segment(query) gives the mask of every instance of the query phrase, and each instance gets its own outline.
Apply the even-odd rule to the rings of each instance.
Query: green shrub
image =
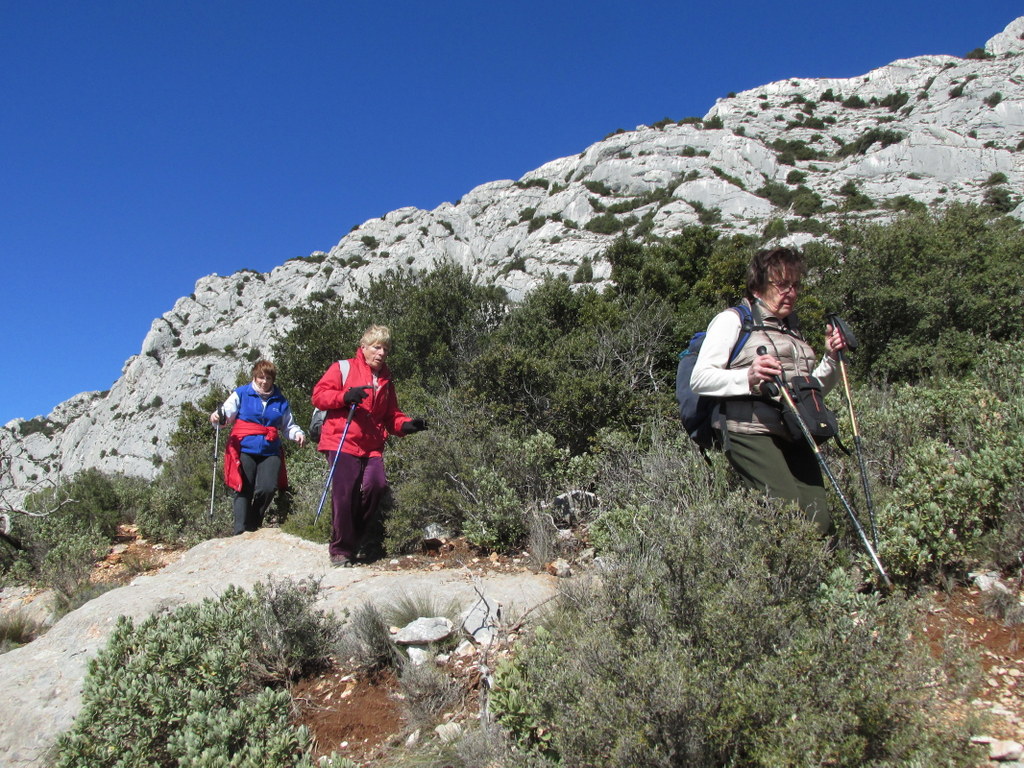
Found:
[[[909,94],[901,91],[897,91],[884,97],[878,102],[878,106],[888,108],[890,112],[896,112],[909,101]]]
[[[521,255],[506,262],[499,274],[503,276],[507,275],[514,271],[526,272],[526,257]]]
[[[839,189],[839,193],[845,197],[846,199],[843,205],[844,210],[860,211],[873,209],[874,204],[870,197],[860,191],[856,184],[853,180],[849,180]]]
[[[940,214],[910,213],[888,225],[860,224],[844,228],[839,236],[844,245],[838,250],[816,246],[806,249],[817,269],[829,272],[830,278],[815,289],[826,306],[843,308],[844,318],[855,327],[861,346],[852,360],[856,370],[877,380],[911,380],[926,374],[959,373],[972,368],[980,358],[978,351],[984,339],[1003,340],[1015,337],[1024,322],[1024,309],[1018,299],[1022,284],[1018,265],[1024,249],[1024,233],[1019,222],[1008,218],[994,218],[991,211],[975,206],[952,205]]]
[[[773,141],[770,146],[774,150],[778,153],[785,153],[790,155],[795,160],[805,161],[809,160],[824,159],[825,153],[810,147],[806,141],[800,140],[787,140],[779,138]]]
[[[900,195],[882,202],[881,207],[896,211],[906,212],[927,213],[927,206],[919,201],[908,195]]]
[[[885,469],[875,476],[881,556],[892,577],[943,583],[944,578],[957,578],[989,557],[984,550],[993,543],[992,531],[1013,526],[1011,516],[1021,503],[1019,477],[1024,468],[1024,438],[1020,437],[1024,414],[1024,396],[1018,391],[1002,392],[990,383],[1010,379],[1019,369],[1024,357],[1019,344],[1011,348],[992,347],[984,356],[1003,360],[999,367],[987,366],[984,379],[971,377],[923,386],[898,386],[859,410],[864,430],[870,430],[869,465]]]
[[[313,608],[320,588],[315,581],[258,584],[251,593],[230,586],[219,599],[182,607],[169,614],[150,617],[138,625],[121,616],[106,645],[91,662],[83,688],[82,708],[70,731],[58,738],[55,766],[135,766],[216,764],[246,766],[307,766],[308,731],[291,725],[292,702],[286,690],[271,690],[325,665],[338,633],[336,621]]]
[[[592,282],[594,277],[592,264],[590,258],[585,258],[578,266],[574,273],[572,281],[575,284]]]
[[[552,733],[534,710],[526,696],[527,685],[525,665],[518,663],[514,660],[505,660],[499,663],[494,673],[494,682],[488,699],[489,709],[494,718],[510,735],[519,746],[553,757],[557,756],[551,746]],[[545,629],[541,628],[537,631],[542,639],[546,637]]]
[[[178,358],[185,358],[192,357],[215,354],[221,354],[221,352],[208,344],[204,342],[191,349],[183,349],[179,348],[176,353]]]
[[[393,347],[389,365],[397,383],[415,381],[423,387],[442,389],[454,385],[461,374],[465,360],[474,356],[488,333],[503,317],[507,300],[503,290],[494,286],[477,285],[469,273],[457,265],[445,263],[426,273],[418,274],[406,269],[392,269],[372,280],[348,305],[335,301],[322,307],[300,308],[293,315],[294,325],[273,346],[273,357],[279,368],[281,385],[300,424],[308,424],[312,411],[310,400],[313,387],[332,362],[353,355],[364,328],[374,323],[388,325],[392,331]]]
[[[794,192],[785,186],[773,181],[767,181],[764,185],[755,191],[755,194],[766,199],[777,207],[786,208],[792,203]]]
[[[787,235],[789,230],[784,219],[780,218],[773,218],[766,226],[762,236],[767,240],[769,240],[783,237]]]
[[[721,222],[721,209],[716,207],[708,209],[700,201],[687,201],[698,215],[698,220],[702,226],[709,226]]]
[[[386,521],[388,551],[404,551],[419,542],[428,523],[440,524],[453,535],[461,533],[478,546],[504,551],[518,547],[528,533],[527,510],[547,502],[557,494],[583,485],[588,472],[585,458],[572,458],[568,449],[557,447],[553,436],[538,432],[530,436],[499,425],[496,413],[483,407],[446,398],[436,401],[431,429],[424,439],[403,441],[394,447],[389,472],[395,491],[395,504]]]
[[[515,546],[525,537],[527,530],[520,500],[514,490],[496,470],[489,467],[470,471],[463,485],[472,499],[466,510],[461,530],[469,542],[486,549],[505,551]]]
[[[719,178],[741,189],[745,189],[744,183],[738,178],[727,173],[718,166],[712,166],[711,169],[714,174]]]
[[[329,540],[331,529],[331,502],[328,494],[321,512],[320,519],[314,523],[317,508],[323,496],[329,466],[324,456],[317,452],[314,444],[303,449],[292,448],[287,455],[289,490],[286,494],[279,492],[277,502],[279,510],[280,527],[284,531],[308,540],[326,544]]]
[[[532,187],[539,187],[546,190],[549,188],[550,184],[549,180],[541,178],[532,178],[525,181],[518,181],[514,184],[521,189],[528,189]]]
[[[56,590],[64,604],[73,602],[75,594],[85,585],[95,561],[105,554],[116,534],[119,524],[132,521],[143,494],[141,481],[104,473],[94,468],[79,472],[63,485],[30,495],[26,500],[26,510],[41,517],[19,516],[17,536],[24,549],[13,553],[4,550],[5,559],[0,562],[1,572],[20,574],[18,578],[38,581]]]
[[[873,128],[863,134],[855,140],[844,145],[837,152],[837,157],[846,157],[857,154],[864,154],[876,143],[880,143],[883,148],[902,141],[904,135],[897,131]]]
[[[47,437],[51,437],[60,425],[56,425],[48,419],[44,417],[33,417],[35,418],[23,421],[18,424],[18,432],[23,437],[27,437],[33,434],[40,433]]]
[[[161,465],[161,472],[149,488],[135,515],[140,534],[154,541],[191,546],[212,536],[228,534],[232,525],[228,490],[223,483],[221,469],[227,431],[222,429],[218,437],[210,423],[208,414],[221,405],[228,394],[224,387],[213,387],[195,403],[183,403],[176,427],[169,441],[175,453]],[[214,519],[210,519],[211,485],[214,492]],[[216,442],[219,455],[212,454]]]
[[[964,58],[970,60],[985,60],[994,58],[994,54],[989,53],[984,47],[978,47],[965,54]]]
[[[337,298],[337,292],[333,289],[328,289],[311,292],[307,298],[308,304],[329,303],[333,301]],[[368,262],[358,257],[354,257],[349,264],[350,269],[354,269],[359,266]],[[356,263],[358,259],[359,263]]]
[[[804,218],[808,218],[818,212],[822,209],[823,203],[821,196],[817,193],[805,186],[801,185],[796,190],[792,199],[792,209],[795,214]]]
[[[987,189],[983,195],[983,204],[997,213],[1004,214],[1013,211],[1017,206],[1019,202],[1019,198],[1015,197],[1007,187],[999,186],[992,186]]]
[[[613,196],[614,192],[603,182],[599,181],[586,181],[582,184],[587,190],[594,194],[607,197]]]
[[[506,694],[498,707],[504,722],[522,742],[545,734],[564,765],[747,766],[970,764],[968,734],[937,715],[934,690],[944,679],[924,644],[906,642],[918,623],[914,607],[903,600],[858,592],[858,584],[837,568],[806,522],[773,503],[727,490],[719,473],[710,477],[696,454],[655,436],[650,450],[609,454],[597,493],[614,508],[636,510],[636,516],[597,578],[565,586],[564,598],[518,659],[517,700]]]
[[[614,214],[606,213],[591,219],[586,223],[585,229],[592,232],[609,235],[623,230],[623,224]]]

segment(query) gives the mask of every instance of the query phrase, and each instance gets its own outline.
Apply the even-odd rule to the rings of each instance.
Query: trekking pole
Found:
[[[217,466],[217,461],[219,453],[219,434],[224,416],[222,411],[219,407],[217,411],[218,416],[218,420],[215,426],[215,443],[213,455],[213,461],[210,503],[209,518],[212,522],[214,514],[214,503],[216,486]]]
[[[352,402],[346,421],[345,427],[329,472],[325,484],[322,496],[317,509],[314,520],[314,527],[317,523],[327,496],[335,470],[338,458],[340,455],[348,433],[357,404]]]
[[[881,576],[887,588],[892,588],[892,584],[883,567],[874,548],[869,540],[850,503],[847,499],[834,475],[828,466],[822,454],[818,445],[801,416],[788,390],[780,376],[775,376],[773,385],[778,388],[785,403],[793,414],[802,434],[811,448],[822,471],[829,479],[874,565]],[[767,355],[767,348],[762,346],[757,349],[757,355]]]
[[[837,355],[852,427],[854,442],[871,530],[874,547],[878,548],[878,541],[875,512],[866,464],[863,453],[861,437],[855,415],[845,362],[844,350],[839,349]],[[848,349],[853,350],[857,349],[858,343],[852,331],[838,315],[831,313],[828,318],[833,327],[838,329]]]

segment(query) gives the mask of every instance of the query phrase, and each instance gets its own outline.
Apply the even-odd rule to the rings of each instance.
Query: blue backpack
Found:
[[[691,389],[690,378],[707,331],[700,331],[692,337],[687,347],[679,355],[676,378],[676,398],[680,408],[680,417],[684,428],[692,439],[703,449],[721,446],[721,431],[716,424],[721,402],[720,398],[696,395]],[[730,308],[739,315],[742,323],[741,332],[729,356],[728,363],[733,361],[749,338],[754,327],[753,318],[750,308],[744,303]]]

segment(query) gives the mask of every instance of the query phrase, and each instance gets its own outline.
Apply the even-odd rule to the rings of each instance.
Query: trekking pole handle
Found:
[[[775,376],[772,381],[762,381],[760,388],[764,394],[773,398],[779,396],[782,383],[780,377]],[[767,355],[768,351],[766,346],[762,345],[756,349],[756,354],[760,356]]]
[[[838,315],[834,313],[831,313],[826,316],[829,323],[839,331],[840,335],[846,344],[846,348],[852,351],[857,349],[858,345],[858,340],[849,325]],[[838,351],[842,354],[842,349]]]

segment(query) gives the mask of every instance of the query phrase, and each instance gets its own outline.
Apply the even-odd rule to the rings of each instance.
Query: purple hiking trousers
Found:
[[[355,558],[369,526],[374,519],[388,487],[382,457],[358,457],[342,452],[337,460],[332,483],[332,533],[329,545],[329,556]],[[328,452],[328,461],[334,461],[335,452]]]

